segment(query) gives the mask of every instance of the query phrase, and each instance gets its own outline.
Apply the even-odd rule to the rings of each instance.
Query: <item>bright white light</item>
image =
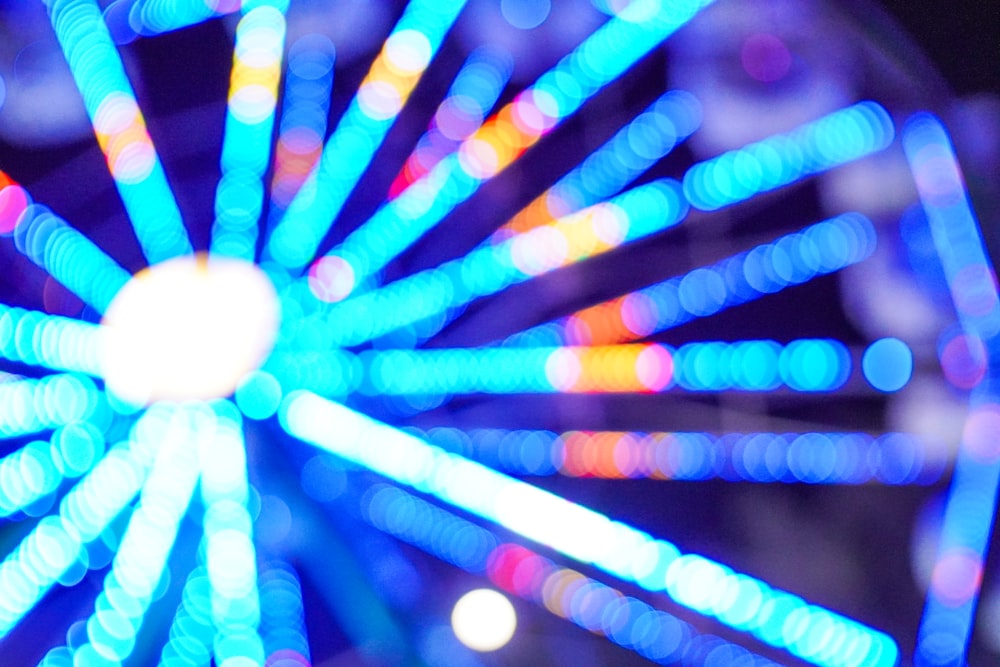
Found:
[[[171,259],[137,273],[116,296],[105,314],[101,365],[108,389],[123,399],[139,405],[160,400],[206,399],[230,395],[247,373],[257,368],[270,352],[275,340],[280,315],[276,291],[266,275],[249,262],[232,259],[207,259],[203,254]]]
[[[454,633],[461,642],[473,650],[484,652],[497,650],[507,644],[514,634],[517,622],[515,609],[506,597],[492,589],[477,589],[467,593],[458,600],[452,612],[451,620]]]

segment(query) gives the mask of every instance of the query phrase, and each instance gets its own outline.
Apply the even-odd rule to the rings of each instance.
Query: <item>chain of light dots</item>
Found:
[[[87,640],[50,651],[49,665],[96,656],[114,662],[129,657],[173,544],[176,527],[200,478],[205,511],[203,560],[189,578],[175,624],[197,616],[214,638],[202,638],[220,664],[262,664],[269,651],[256,580],[240,416],[230,404],[147,410],[110,448],[88,421],[120,419],[85,374],[101,377],[97,351],[99,326],[0,305],[0,352],[6,359],[75,373],[0,385],[15,398],[2,404],[6,436],[56,428],[50,441],[31,443],[0,461],[4,511],[28,511],[68,479],[81,478],[0,565],[0,637],[10,632],[56,583],[71,582],[90,566],[84,546],[105,534],[112,521],[139,497],[86,629]],[[269,414],[286,391],[280,420],[288,432],[613,576],[671,596],[674,602],[818,665],[892,665],[899,653],[890,637],[695,554],[682,554],[673,545],[307,392],[284,377]],[[461,298],[434,306],[437,313],[507,286],[482,284],[490,267],[504,267],[503,281],[523,280],[678,222],[688,206],[714,210],[886,147],[893,134],[882,107],[866,102],[793,132],[695,166],[679,185],[658,182],[605,201],[606,191],[584,217],[557,218],[564,210],[505,233],[498,247],[461,261],[486,264],[479,274],[463,264]],[[449,211],[696,13],[704,2],[674,3],[670,11],[653,1],[635,3],[464,140],[330,255],[354,270],[356,280],[337,296],[345,297]],[[481,351],[476,382],[399,388],[403,393],[480,391],[491,382],[513,392],[490,354],[539,364],[528,385],[548,382],[551,391],[585,390],[646,391],[678,386],[695,390],[837,389],[844,383],[852,354],[838,341],[694,343],[675,349],[651,345]],[[465,3],[413,2],[401,19],[298,197],[272,226],[265,253],[291,272],[306,264]],[[96,1],[53,2],[51,18],[140,244],[151,264],[191,252],[173,196]],[[631,295],[619,318],[628,335],[610,342],[632,341],[686,317],[703,316],[863,260],[871,252],[872,228],[860,215],[837,218],[677,279],[673,298]],[[246,2],[237,35],[212,250],[242,256],[256,243],[282,50],[286,2]],[[995,493],[997,456],[986,435],[1000,413],[986,383],[967,431],[917,651],[926,664],[944,664],[965,649],[978,582],[955,581],[969,562],[983,562],[991,512],[983,503]],[[989,349],[996,335],[996,289],[958,178],[949,177],[947,136],[930,116],[913,121],[904,140],[937,239],[946,220],[962,219],[965,246],[938,241],[966,332]],[[488,575],[504,589],[540,600],[551,611],[651,657],[662,659],[663,644],[631,640],[649,623],[663,636],[662,613],[515,545],[498,548]],[[13,235],[19,250],[101,313],[129,275],[97,247],[0,172],[0,232]],[[132,4],[129,24],[138,34],[155,34],[212,17],[203,4],[149,0]],[[379,354],[422,355],[414,350],[368,354],[358,381],[351,361],[338,394],[364,389],[383,394],[403,380],[376,371]],[[776,434],[756,434],[758,447],[784,449],[788,471],[810,481],[851,481],[818,479],[824,464],[798,458],[801,446]],[[914,456],[898,443],[879,450],[889,473],[869,470],[889,483],[923,475],[915,461],[902,473],[893,455]],[[574,609],[560,594],[586,586],[614,612]],[[871,387],[892,392],[907,380],[871,372],[886,364],[861,362]],[[909,351],[891,340],[864,351],[905,367]],[[513,572],[522,563],[556,583],[527,590]],[[377,433],[385,448],[364,451],[350,434]],[[666,204],[668,223],[646,228],[643,215]],[[568,248],[553,258],[538,240],[565,236]],[[765,477],[744,443],[741,464],[749,476]],[[415,224],[389,246],[397,213]],[[469,352],[439,351],[456,356],[443,376],[454,378]],[[742,650],[722,641],[716,663],[739,656]],[[353,156],[349,172],[331,170],[346,150]],[[620,61],[609,61],[607,45],[625,42]],[[574,340],[589,339],[577,323],[565,322]],[[27,468],[34,472],[13,485],[10,470]],[[153,559],[135,546],[146,541],[159,549]],[[811,434],[812,439],[847,448],[831,435]],[[970,525],[970,507],[988,526]],[[241,405],[261,399],[251,390]]]

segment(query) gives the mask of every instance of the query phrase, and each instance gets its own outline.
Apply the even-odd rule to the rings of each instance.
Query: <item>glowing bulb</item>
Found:
[[[457,638],[471,649],[482,652],[494,651],[506,645],[513,636],[517,622],[515,609],[509,600],[501,594],[491,589],[477,589],[467,593],[458,600],[454,607],[451,618],[453,630]]]
[[[108,389],[122,399],[139,405],[159,400],[209,399],[231,394],[245,375],[258,367],[270,352],[275,340],[280,316],[277,295],[269,279],[253,265],[241,260],[208,258],[200,254],[168,260],[137,273],[114,298],[102,321],[106,327],[102,345],[102,368]]]

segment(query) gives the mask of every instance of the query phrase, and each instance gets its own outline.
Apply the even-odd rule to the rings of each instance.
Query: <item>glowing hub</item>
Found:
[[[277,295],[271,282],[255,265],[239,260],[199,255],[171,259],[137,273],[114,298],[101,323],[106,325],[102,348],[102,368],[108,389],[121,398],[136,404],[144,404],[159,400],[208,399],[230,395],[245,375],[258,367],[270,352],[275,340],[280,316]]]
[[[451,620],[454,633],[461,642],[472,649],[481,652],[488,652],[496,650],[507,644],[513,636],[516,629],[517,619],[514,607],[504,595],[491,589],[477,589],[464,594],[454,606]]]

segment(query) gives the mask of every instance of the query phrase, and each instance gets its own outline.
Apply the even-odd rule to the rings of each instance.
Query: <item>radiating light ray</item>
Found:
[[[491,235],[489,243],[497,244],[517,234],[531,230],[617,194],[627,185],[672,151],[674,147],[693,133],[701,123],[701,105],[694,96],[684,91],[673,90],[662,95],[600,147]]]
[[[134,4],[129,8],[128,19],[129,26],[139,35],[148,36],[160,34],[191,26],[222,15],[238,11],[244,2],[240,0],[134,0]]]
[[[350,284],[341,298],[375,274],[440,221],[456,206],[470,197],[482,183],[508,166],[522,153],[574,112],[603,87],[620,76],[647,53],[687,22],[711,0],[686,0],[664,4],[656,0],[636,0],[629,11],[611,19],[489,120],[474,134],[463,142],[458,152],[443,160],[431,171],[378,211],[325,257],[342,264],[351,277]]]
[[[285,78],[280,125],[274,156],[273,176],[269,192],[270,202],[267,229],[269,235],[308,176],[320,159],[326,134],[334,74],[335,48],[331,41],[320,34],[311,34],[297,40],[289,50]]]
[[[54,370],[76,371],[95,376],[101,376],[100,360],[101,328],[96,325],[72,319],[0,304],[0,358],[35,366],[41,366]]]
[[[572,569],[559,566],[549,559],[520,545],[506,543],[501,545],[491,554],[488,569],[489,578],[500,588],[540,605],[552,613],[657,663],[666,664],[742,665],[748,667],[777,667],[777,663],[721,638],[701,631],[685,621]]]
[[[193,419],[182,410],[177,410],[163,427],[163,436],[147,480],[143,485],[138,506],[132,514],[102,589],[96,598],[94,611],[87,621],[87,641],[70,649],[76,665],[109,662],[116,664],[129,658],[136,646],[136,639],[166,569],[168,558],[175,542],[179,525],[187,510],[198,478],[198,463],[196,440],[199,436]]]
[[[377,483],[362,499],[362,513],[366,520],[378,529],[472,573],[487,576],[498,586],[537,604],[547,611],[606,638],[651,660],[673,664],[685,657],[693,661],[700,652],[726,651],[746,665],[775,665],[770,661],[712,635],[704,634],[688,623],[575,571],[562,567],[523,546],[503,543],[491,532],[396,487]],[[646,633],[632,632],[635,626],[645,627]]]
[[[0,516],[6,517],[18,512],[35,515],[31,505],[55,492],[64,480],[79,477],[93,468],[104,453],[105,441],[100,431],[91,424],[76,423],[56,428],[49,441],[35,440],[0,459]]]
[[[0,383],[0,438],[20,436],[86,420],[93,416],[103,401],[103,395],[89,377],[73,374],[57,374],[38,379],[22,379]]]
[[[635,341],[701,317],[711,316],[728,308],[745,303],[853,265],[871,256],[877,241],[876,229],[867,218],[857,213],[847,213],[810,226],[720,261],[579,311],[563,318],[522,331],[508,338],[507,345],[600,345]]]
[[[681,222],[688,211],[676,181],[662,179],[637,187],[614,198],[505,240],[496,245],[486,244],[460,258],[334,305],[316,315],[325,324],[310,327],[312,341],[328,347],[361,343],[468,303],[477,298],[494,294],[512,285],[606,252],[621,245],[667,229]],[[367,317],[370,312],[380,312],[379,318]]]
[[[867,101],[837,111],[782,135],[774,136],[692,166],[684,176],[684,191],[692,206],[701,210],[716,210],[871,154],[889,146],[894,138],[894,129],[891,118],[884,108],[875,102]]]
[[[964,664],[1000,487],[1000,452],[997,435],[1000,430],[1000,397],[997,393],[995,372],[988,370],[986,377],[973,391],[945,510],[933,573],[918,634],[914,662],[921,667]],[[988,257],[949,136],[939,120],[927,112],[910,117],[903,129],[902,141],[962,328],[974,341],[986,368],[990,370],[1000,348],[1000,299],[994,269]]]
[[[161,429],[169,419],[169,409],[157,408],[149,411],[137,422],[127,443],[112,448],[88,474],[68,492],[61,502],[58,514],[43,518],[13,552],[9,553],[0,565],[0,638],[6,636],[68,570],[75,567],[87,568],[85,545],[99,537],[116,517],[130,504],[143,485],[162,437]]]
[[[258,632],[261,614],[257,583],[256,551],[253,541],[253,521],[246,507],[250,494],[240,413],[230,402],[216,402],[212,407],[215,412],[201,415],[205,424],[198,430],[212,435],[198,441],[202,480],[201,495],[205,508],[204,525],[205,559],[211,590],[211,612],[216,631],[213,652],[215,662],[221,667],[234,667],[245,664],[264,664],[264,644]]]
[[[120,58],[102,17],[101,9],[96,0],[68,0],[49,4],[50,19],[75,81],[82,94],[84,103],[120,195],[147,260],[152,263],[193,252],[181,216]]]
[[[262,612],[261,625],[261,634],[264,644],[267,665],[286,667],[310,667],[312,663],[306,627],[304,621],[304,611],[301,586],[298,576],[290,564],[283,562],[270,562],[261,570],[259,586]]]
[[[633,344],[613,346],[538,348],[515,348],[505,347],[364,351],[359,356],[364,367],[365,382],[358,388],[362,393],[377,395],[433,395],[473,393],[618,393],[679,391],[690,392],[753,391],[831,392],[842,387],[851,375],[852,354],[842,342],[826,339],[797,339],[783,345],[771,340],[687,343],[676,348],[658,344]]]
[[[470,513],[496,523],[521,536],[540,543],[568,557],[592,565],[609,574],[652,591],[668,593],[675,602],[817,665],[881,667],[895,665],[899,651],[893,640],[886,635],[696,554],[681,554],[675,546],[587,508],[439,448],[309,392],[299,391],[288,396],[280,414],[282,426],[292,435]]]
[[[480,127],[487,114],[492,108],[509,80],[513,67],[513,63],[508,53],[489,47],[481,47],[471,52],[463,64],[437,110],[429,128],[414,144],[415,148],[390,186],[389,199],[394,198],[411,184],[423,176],[439,162],[458,148],[461,143]]]
[[[212,254],[243,259],[251,261],[255,258],[259,223],[265,195],[263,179],[270,162],[273,127],[283,57],[286,27],[285,17],[278,5],[285,6],[288,2],[264,2],[243,8],[244,14],[237,27],[226,119],[221,154],[221,178],[216,191],[215,213],[210,250]]]
[[[33,204],[26,209],[15,227],[14,236],[16,247],[24,255],[99,313],[103,314],[117,293],[130,279],[130,274],[88,238],[71,226],[45,206]]]
[[[320,162],[291,203],[284,217],[275,228],[265,247],[264,256],[293,271],[302,268],[312,259],[320,242],[339,213],[348,196],[357,184],[389,130],[465,4],[465,0],[415,0],[408,4],[323,151]]]
[[[545,430],[463,429],[438,427],[425,431],[405,429],[439,447],[515,475],[587,477],[618,479],[706,480],[715,479],[768,483],[853,484],[877,483],[890,485],[927,484],[937,481],[943,472],[944,460],[926,457],[926,443],[910,434],[888,433],[876,436],[863,432],[747,433],[576,431],[557,433]]]
[[[198,565],[189,573],[182,591],[182,599],[177,609],[168,634],[169,638],[162,649],[159,667],[208,667],[211,662],[212,645],[215,629],[212,621],[210,584],[207,571],[203,565]]]

